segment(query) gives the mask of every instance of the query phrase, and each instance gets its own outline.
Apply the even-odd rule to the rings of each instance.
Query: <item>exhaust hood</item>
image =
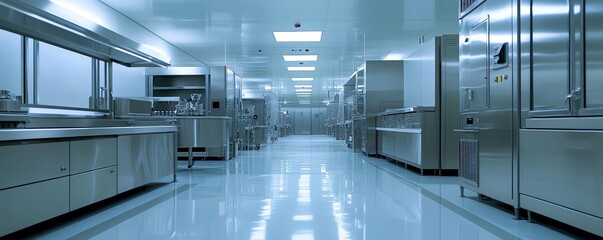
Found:
[[[0,0],[0,28],[55,45],[92,57],[106,61],[114,61],[129,67],[166,67],[170,65],[171,59],[143,44],[137,42],[125,36],[83,17],[76,16],[51,1],[32,0],[30,1]]]

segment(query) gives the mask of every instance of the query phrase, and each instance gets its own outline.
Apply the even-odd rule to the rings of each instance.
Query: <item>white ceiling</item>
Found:
[[[421,35],[427,40],[435,36],[450,33],[458,33],[458,1],[454,0],[306,0],[300,1],[282,0],[101,0],[106,4],[125,15],[189,55],[185,58],[172,57],[173,66],[227,65],[244,78],[244,89],[265,91],[267,85],[283,100],[293,104],[298,103],[290,77],[314,77],[312,99],[312,104],[321,104],[326,97],[332,97],[335,87],[342,85],[364,60],[381,60],[387,58],[402,59],[418,47]],[[322,42],[314,43],[276,43],[272,31],[295,31],[300,30],[323,30]],[[285,62],[281,55],[306,53],[307,48],[309,53],[318,55],[318,62],[306,62],[302,66],[316,66],[316,72],[291,73],[287,71],[286,66],[300,66],[300,62]],[[301,28],[295,28],[294,23],[301,23]],[[190,62],[191,57],[200,62]]]

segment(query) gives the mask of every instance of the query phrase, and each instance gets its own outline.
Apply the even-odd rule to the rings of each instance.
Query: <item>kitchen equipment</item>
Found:
[[[480,196],[485,196],[512,206],[515,211],[515,217],[519,218],[518,177],[518,152],[519,112],[519,81],[515,80],[519,70],[514,51],[516,47],[518,14],[517,15],[518,0],[461,0],[460,5],[460,76],[459,89],[461,121],[460,128],[455,131],[459,133],[459,183],[462,196],[466,188],[475,192]]]
[[[21,96],[16,96],[11,92],[7,90],[0,90],[0,112],[9,112],[20,111],[21,109],[22,102],[21,100]]]
[[[114,101],[115,113],[115,117],[121,118],[145,116],[150,116],[152,113],[153,100],[146,98],[115,98]]]
[[[522,76],[521,95],[522,103],[521,116],[525,120],[519,135],[519,141],[522,146],[519,150],[519,193],[520,207],[528,211],[528,219],[534,212],[599,235],[603,237],[603,211],[599,204],[603,194],[600,187],[603,183],[603,177],[600,173],[603,153],[599,144],[603,141],[603,84],[601,80],[603,56],[602,34],[603,30],[600,23],[603,19],[603,1],[562,0],[520,0],[520,13]]]

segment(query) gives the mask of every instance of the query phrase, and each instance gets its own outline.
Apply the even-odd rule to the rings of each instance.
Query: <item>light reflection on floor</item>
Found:
[[[326,136],[291,136],[263,146],[259,151],[243,151],[239,157],[231,161],[199,162],[190,170],[181,165],[177,182],[149,189],[146,193],[108,207],[103,211],[83,217],[37,234],[31,237],[43,239],[268,239],[317,239],[520,239],[569,239],[569,237],[540,225],[514,220],[511,213],[488,206],[473,199],[458,197],[458,188],[455,177],[420,176],[378,159],[372,159],[347,149],[342,142]]]

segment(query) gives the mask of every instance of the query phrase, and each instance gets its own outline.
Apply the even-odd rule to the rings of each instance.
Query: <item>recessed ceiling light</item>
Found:
[[[295,89],[295,92],[312,92],[312,89]]]
[[[312,88],[312,85],[294,85],[295,88]]]
[[[295,78],[291,78],[292,81],[313,81],[314,79],[315,78],[307,77],[308,78],[301,77],[297,77]]]
[[[294,32],[273,32],[274,37],[277,42],[319,42],[321,41],[322,31],[296,31]]]
[[[317,61],[318,56],[316,55],[283,55],[284,62],[285,61]]]
[[[311,93],[298,93],[298,97],[311,97]]]
[[[316,67],[287,67],[288,71],[315,71]]]

